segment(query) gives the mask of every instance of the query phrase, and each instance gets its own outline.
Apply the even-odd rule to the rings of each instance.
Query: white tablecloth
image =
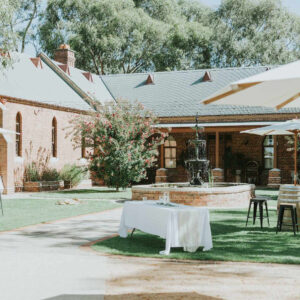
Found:
[[[128,230],[135,228],[147,233],[159,236],[167,240],[165,250],[160,252],[160,253],[169,255],[171,247],[183,247],[185,251],[195,252],[199,247],[203,247],[205,251],[212,249],[212,240],[209,217],[209,210],[205,207],[194,207],[182,205],[176,205],[173,207],[158,205],[156,201],[146,200],[148,201],[131,201],[125,202],[121,219],[119,231],[119,235],[125,239],[128,235]]]

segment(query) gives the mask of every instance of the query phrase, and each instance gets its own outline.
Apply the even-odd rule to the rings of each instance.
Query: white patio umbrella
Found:
[[[284,107],[300,107],[300,60],[261,73],[233,83],[220,90],[203,101],[204,104],[220,104],[255,106],[273,107],[277,109]]]
[[[242,133],[246,133],[260,135],[294,135],[294,185],[298,184],[297,183],[297,142],[298,134],[300,131],[300,119],[295,119],[291,120],[280,123],[273,125],[263,127],[244,131],[240,132]]]

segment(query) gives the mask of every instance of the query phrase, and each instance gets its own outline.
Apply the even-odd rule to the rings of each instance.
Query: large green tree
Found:
[[[0,11],[0,71],[12,64],[12,60],[9,52],[16,49],[17,45],[17,41],[18,35],[12,29],[12,25],[14,16],[18,9],[20,4],[18,0],[1,0]]]
[[[212,14],[212,23],[214,27],[214,34],[212,44],[212,65],[220,67],[227,66],[246,66],[262,64],[283,64],[296,59],[299,59],[300,55],[299,49],[300,43],[300,24],[299,17],[287,11],[279,0],[223,0],[217,11]]]
[[[41,46],[49,55],[53,55],[53,51],[62,43],[70,43],[72,47],[77,53],[77,66],[100,74],[121,72],[128,73],[149,70],[156,70],[179,69],[204,66],[209,62],[209,50],[210,31],[208,27],[198,21],[202,6],[198,5],[192,9],[184,1],[170,0],[135,1],[131,0],[49,0],[40,29]]]
[[[209,17],[211,10],[201,4],[197,1],[183,0],[135,0],[136,6],[143,9],[151,18],[161,21],[168,28],[163,45],[160,52],[153,58],[154,64],[157,71],[180,69],[193,69],[206,67],[210,67],[210,43],[212,31],[209,25]]]

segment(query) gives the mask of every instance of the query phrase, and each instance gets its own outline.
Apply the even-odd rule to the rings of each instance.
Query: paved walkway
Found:
[[[300,299],[300,267],[296,265],[290,265],[235,263],[177,262],[165,260],[112,256],[108,256],[82,250],[79,246],[106,236],[114,234],[117,230],[122,209],[108,211],[35,226],[16,231],[0,234],[0,300],[7,300],[91,300],[156,299],[167,300],[190,299]]]
[[[59,300],[66,299],[70,300],[85,299],[91,300],[96,299],[101,299],[105,288],[104,283],[108,276],[107,267],[107,258],[82,250],[79,246],[117,232],[121,210],[116,209],[110,211],[78,217],[52,223],[29,227],[22,230],[0,234],[0,300],[28,300],[55,299]]]

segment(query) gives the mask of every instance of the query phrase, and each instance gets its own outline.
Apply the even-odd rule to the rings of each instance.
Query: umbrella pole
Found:
[[[297,183],[297,132],[294,132],[294,184],[296,187]]]

